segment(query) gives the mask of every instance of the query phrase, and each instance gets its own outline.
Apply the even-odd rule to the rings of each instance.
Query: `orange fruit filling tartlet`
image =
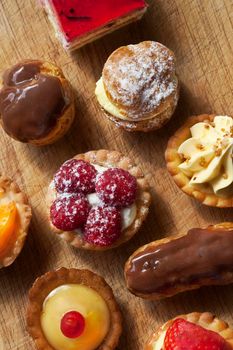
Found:
[[[27,315],[27,319],[28,331],[34,339],[38,349],[49,350],[108,350],[113,349],[117,346],[119,337],[121,333],[121,315],[111,289],[104,280],[103,278],[87,270],[69,269],[62,268],[56,271],[50,272],[37,279],[29,293],[29,303]]]
[[[0,267],[8,266],[8,265],[12,264],[22,249],[27,232],[31,217],[31,209],[29,205],[26,197],[20,190],[17,185],[7,178],[0,175]]]

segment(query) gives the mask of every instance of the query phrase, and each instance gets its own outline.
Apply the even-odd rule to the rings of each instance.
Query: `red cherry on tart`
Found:
[[[121,314],[111,289],[103,278],[90,271],[86,270],[71,269],[61,268],[61,269],[47,273],[36,280],[29,292],[29,302],[27,310],[27,325],[29,333],[35,341],[38,350],[98,350],[102,349],[114,350],[117,346],[122,329],[121,322]]]
[[[77,338],[84,332],[85,326],[85,319],[82,314],[76,311],[68,311],[62,318],[60,327],[63,334],[65,336],[69,338]]]
[[[230,328],[228,324],[220,320],[210,313],[207,312],[201,313],[194,312],[189,314],[180,316],[164,324],[158,331],[153,334],[145,346],[143,350],[228,350],[233,349],[233,329]]]
[[[128,158],[114,151],[99,150],[101,151],[93,151],[79,155],[65,162],[56,173],[49,187],[47,199],[49,210],[50,222],[53,230],[66,240],[76,247],[80,248],[98,250],[104,250],[118,246],[129,239],[137,232],[148,212],[150,200],[149,186],[141,170]]]

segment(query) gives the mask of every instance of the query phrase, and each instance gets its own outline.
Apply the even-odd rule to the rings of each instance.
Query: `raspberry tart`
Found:
[[[103,278],[90,271],[86,270],[71,269],[61,268],[61,269],[47,273],[36,280],[29,292],[29,302],[27,312],[27,325],[28,331],[34,340],[38,350],[111,350],[116,348],[122,329],[122,323],[121,314],[118,306],[115,300],[112,290]]]
[[[127,241],[137,232],[147,215],[151,199],[148,182],[141,170],[133,161],[116,151],[97,150],[78,155],[64,163],[56,173],[49,187],[47,199],[50,222],[53,230],[61,237],[77,248],[81,248],[95,250],[104,250],[116,247]]]
[[[233,349],[233,329],[225,322],[220,320],[210,313],[208,312],[200,313],[195,312],[188,314],[179,316],[167,322],[157,331],[151,336],[143,350],[217,350],[229,350]]]
[[[147,5],[145,0],[103,0],[99,1],[93,0],[42,0],[42,3],[55,30],[57,37],[62,43],[65,49],[74,50],[92,41],[121,27],[141,18],[147,9]]]
[[[229,116],[220,116],[203,114],[202,115],[190,117],[187,121],[169,140],[165,156],[166,157],[167,167],[175,182],[182,191],[206,205],[216,207],[233,207],[233,118]]]
[[[179,96],[179,83],[176,71],[176,61],[174,53],[165,46],[157,42],[151,41],[146,41],[133,45],[129,45],[121,47],[116,50],[110,55],[105,64],[103,69],[102,76],[99,80],[96,85],[95,93],[98,101],[106,117],[115,123],[115,125],[127,131],[152,131],[160,128],[169,121],[176,107]]]
[[[31,209],[28,203],[26,195],[20,191],[19,187],[10,179],[0,174],[0,268],[8,266],[12,264],[22,250],[27,233],[31,218]]]

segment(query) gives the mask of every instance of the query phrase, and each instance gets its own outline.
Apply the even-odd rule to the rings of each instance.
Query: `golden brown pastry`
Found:
[[[184,125],[170,138],[165,155],[168,169],[178,187],[182,188],[182,191],[198,200],[204,204],[209,206],[220,207],[233,207],[233,164],[232,160],[233,142],[233,119],[229,116],[220,116],[203,114],[203,115],[190,117]]]
[[[37,60],[25,60],[13,66],[4,73],[2,87],[0,91],[0,123],[7,134],[16,140],[23,142],[41,146],[53,143],[63,136],[71,126],[75,113],[73,92],[70,84],[63,75],[61,69],[51,63]]]
[[[27,234],[31,218],[31,209],[28,203],[26,195],[20,191],[19,187],[10,179],[4,176],[0,172],[0,268],[8,266],[12,264],[17,257],[21,251]]]
[[[147,180],[140,168],[131,159],[116,151],[98,150],[78,155],[64,163],[56,173],[49,187],[47,198],[47,203],[52,230],[75,247],[80,248],[94,250],[104,250],[116,247],[129,240],[139,229],[146,217],[148,213],[151,197]]]
[[[161,128],[171,117],[177,104],[179,96],[179,85],[175,67],[175,57],[173,52],[163,45],[159,43],[151,41],[145,41],[138,44],[125,46],[119,48],[111,54],[104,66],[101,79],[97,82],[95,93],[98,101],[104,111],[106,116],[111,120],[119,127],[129,131],[143,131],[145,132]]]
[[[37,279],[33,285],[29,292],[29,302],[27,312],[27,325],[28,331],[34,340],[38,350],[62,350],[66,349],[75,350],[111,350],[115,349],[122,331],[122,323],[121,314],[118,306],[115,300],[112,290],[103,278],[88,270],[84,270],[60,268],[59,270],[49,272]]]
[[[153,334],[145,345],[144,350],[164,350],[185,349],[200,350],[204,349],[213,350],[229,350],[233,349],[233,329],[225,322],[219,319],[209,312],[198,313],[200,312],[194,312],[186,315],[180,315],[173,319],[168,321]]]
[[[181,234],[155,241],[141,247],[132,254],[125,265],[125,277],[127,288],[135,295],[145,299],[156,300],[172,296],[178,293],[191,290],[210,285],[221,285],[228,284],[233,282],[233,253],[232,249],[233,243],[233,222],[227,222],[209,226],[203,229],[199,228],[194,228],[190,230],[185,234]]]

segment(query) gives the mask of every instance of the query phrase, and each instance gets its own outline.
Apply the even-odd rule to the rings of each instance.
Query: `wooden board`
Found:
[[[146,302],[131,295],[125,288],[123,277],[123,267],[127,258],[137,247],[150,241],[194,227],[233,219],[233,209],[215,209],[202,206],[179,191],[167,173],[164,158],[164,153],[168,138],[189,115],[210,112],[233,115],[232,92],[233,71],[232,67],[233,47],[233,4],[231,0],[152,0],[149,11],[141,22],[129,26],[99,40],[79,50],[72,55],[67,54],[56,39],[46,16],[34,0],[0,0],[0,71],[23,58],[38,58],[58,63],[76,90],[77,117],[71,131],[65,138],[54,145],[40,149],[13,141],[0,130],[0,170],[18,182],[28,195],[33,209],[33,218],[29,236],[21,255],[11,267],[0,270],[0,350],[32,350],[34,346],[26,331],[25,322],[25,310],[27,302],[27,293],[35,278],[47,271],[61,266],[87,268],[102,274],[113,288],[124,315],[124,330],[119,346],[120,350],[140,350],[148,336],[154,328],[177,314],[190,312],[196,310],[210,310],[233,324],[233,286],[207,288],[158,302]],[[104,253],[83,252],[75,250],[50,233],[45,210],[45,196],[49,180],[62,162],[78,153],[100,148],[117,149],[138,160],[145,172],[152,172],[153,203],[148,219],[138,235],[122,248]],[[100,76],[103,64],[112,51],[123,44],[135,43],[146,39],[157,40],[174,50],[177,57],[177,66],[182,86],[180,102],[172,121],[162,130],[148,134],[130,134],[121,131],[103,117],[94,97],[95,82]]]

